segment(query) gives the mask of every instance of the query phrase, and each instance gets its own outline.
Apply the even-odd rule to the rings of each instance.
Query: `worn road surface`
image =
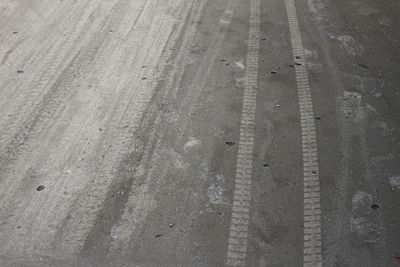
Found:
[[[400,266],[400,205],[400,2],[396,0],[377,1],[371,0],[88,0],[0,0],[0,266],[301,266],[308,267],[335,266]]]

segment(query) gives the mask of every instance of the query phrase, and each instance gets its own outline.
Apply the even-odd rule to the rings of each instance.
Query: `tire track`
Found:
[[[46,99],[46,95],[52,92],[50,87],[50,92],[46,90],[48,86],[57,72],[58,67],[65,61],[71,48],[81,32],[86,23],[89,16],[93,10],[93,4],[94,0],[89,0],[84,3],[79,12],[74,12],[75,15],[71,17],[67,20],[67,25],[75,25],[71,33],[67,35],[65,39],[60,39],[57,44],[51,47],[49,52],[46,57],[45,63],[37,81],[26,94],[17,94],[17,99],[12,100],[13,103],[17,103],[8,113],[14,116],[0,121],[0,129],[2,130],[0,134],[0,145],[8,144],[8,147],[0,146],[0,152],[5,150],[8,152],[13,151],[10,147],[10,143],[21,143],[22,137],[20,134],[22,130],[17,128],[21,121],[26,120],[32,115],[31,112],[36,106],[40,99]],[[77,25],[76,25],[75,21],[79,21]],[[18,136],[13,136],[16,132]],[[15,87],[16,92],[17,87]]]
[[[109,257],[113,258],[124,249],[128,247],[135,229],[131,225],[138,225],[145,220],[148,211],[151,210],[148,203],[154,203],[149,190],[150,179],[155,165],[156,159],[160,149],[161,141],[164,137],[159,135],[162,121],[163,111],[152,110],[150,113],[157,113],[152,126],[147,143],[144,149],[143,156],[134,175],[133,174],[132,180],[143,178],[142,186],[132,184],[129,189],[129,196],[120,219],[113,227],[113,232],[116,237],[111,241],[110,253]],[[205,1],[199,1],[200,3],[198,7],[191,9],[196,15],[191,24],[182,37],[182,47],[179,51],[173,63],[172,71],[164,73],[164,77],[168,77],[166,81],[165,90],[161,92],[159,103],[164,103],[169,95],[174,94],[178,88],[184,72],[184,66],[179,65],[188,55],[194,39],[198,24],[203,13]],[[186,20],[182,20],[175,31],[171,38],[172,47],[176,46],[180,34],[184,28]],[[168,171],[166,168],[160,178],[161,181]],[[171,55],[170,51],[165,58],[168,59]],[[149,169],[147,174],[144,170]]]
[[[104,165],[100,167],[102,175],[91,181],[90,188],[90,196],[81,195],[80,202],[76,202],[71,210],[71,220],[66,220],[63,228],[59,230],[60,239],[65,240],[69,243],[81,244],[77,247],[82,247],[95,222],[96,216],[101,210],[112,184],[117,186],[122,182],[118,176],[118,166],[123,160],[125,156],[135,149],[137,145],[135,138],[136,133],[140,124],[145,110],[152,97],[157,81],[152,81],[149,89],[148,80],[142,80],[141,77],[136,77],[131,81],[132,85],[128,85],[118,99],[115,109],[112,113],[110,128],[115,128],[117,131],[102,144],[108,155],[107,161],[103,161]],[[142,49],[148,53],[140,57],[141,62],[137,60],[136,65],[139,66],[151,62],[155,63],[159,65],[170,57],[169,50],[164,47],[175,21],[171,20],[165,21],[157,20],[150,23],[146,21],[154,19],[153,12],[156,12],[161,5],[155,1],[149,3],[139,23],[143,25],[152,25],[152,29],[148,33],[148,37],[143,40],[143,48],[149,47],[152,49]],[[146,70],[145,73],[155,77],[160,76],[156,68],[154,71]],[[137,32],[136,38],[142,35],[142,32]],[[157,39],[151,39],[150,36],[157,36]],[[166,54],[161,55],[164,49]],[[130,88],[137,88],[131,91]]]
[[[244,93],[240,127],[239,144],[233,195],[232,211],[226,261],[227,266],[246,266],[246,259],[248,239],[248,232],[250,216],[251,200],[251,191],[253,163],[254,135],[256,104],[258,81],[259,48],[260,34],[260,0],[251,0],[250,5],[250,16],[249,27],[248,48],[246,65]]]
[[[62,84],[55,88],[63,91],[58,95],[53,99],[55,103],[51,106],[56,112],[59,104],[67,105],[65,102],[56,102],[65,100],[72,96],[72,92],[64,91],[68,86],[72,85],[69,82],[76,78],[75,77],[88,67],[90,62],[94,59],[103,41],[108,33],[108,28],[115,25],[119,25],[119,22],[122,17],[121,12],[126,12],[126,1],[120,1],[116,8],[113,9],[111,13],[112,14],[111,18],[104,21],[102,27],[95,35],[84,49],[84,50],[80,52],[73,62],[71,67],[67,76],[62,79],[61,83]],[[101,70],[105,62],[111,57],[112,47],[110,51],[102,51],[98,66],[94,68]],[[40,136],[44,133],[39,132],[48,127],[46,126],[53,117],[41,117],[41,121],[44,126],[40,125],[41,126],[37,132],[36,136]],[[47,199],[43,195],[40,202],[38,195],[30,201],[37,204],[39,202],[45,203]],[[31,208],[29,215],[41,209],[41,205]],[[85,84],[86,75],[81,76],[76,82]],[[38,155],[43,151],[32,150]],[[23,222],[30,219],[24,218],[26,219],[18,219]],[[50,108],[44,104],[44,110]],[[35,147],[31,143],[29,147]],[[16,185],[13,189],[19,188]],[[19,231],[24,235],[23,231]],[[59,114],[61,114],[60,110]]]
[[[302,136],[303,162],[304,207],[304,248],[303,266],[308,267],[315,266],[322,266],[321,231],[320,185],[319,178],[319,171],[318,156],[316,132],[314,120],[313,106],[311,92],[307,70],[304,51],[294,0],[285,0],[286,7],[293,53],[293,57],[295,64],[296,77],[298,90],[300,112]]]

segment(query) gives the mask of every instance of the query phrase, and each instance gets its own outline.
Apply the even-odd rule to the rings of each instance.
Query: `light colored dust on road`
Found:
[[[10,53],[1,66],[1,113],[7,115],[0,118],[1,149],[8,154],[1,157],[1,205],[0,248],[3,254],[10,258],[18,257],[19,261],[29,261],[32,255],[43,255],[61,260],[71,260],[81,249],[111,186],[118,166],[125,155],[135,150],[134,135],[164,67],[169,59],[192,2],[186,1],[136,1],[122,0],[106,1],[93,0],[87,1],[51,3],[47,6],[36,2],[31,5],[15,4],[1,10],[3,16],[12,17],[18,15],[14,25],[8,21],[1,31],[1,36],[12,34],[1,49],[8,52],[18,46],[18,52]],[[45,188],[39,192],[35,189],[41,185]]]

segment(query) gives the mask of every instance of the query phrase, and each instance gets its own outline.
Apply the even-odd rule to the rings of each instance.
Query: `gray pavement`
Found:
[[[0,8],[0,266],[373,266],[400,266],[400,179],[400,30],[400,3],[395,0],[380,2],[369,0],[284,0],[276,1],[254,0],[106,0],[1,0]]]

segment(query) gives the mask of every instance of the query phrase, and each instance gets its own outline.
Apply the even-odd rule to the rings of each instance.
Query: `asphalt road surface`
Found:
[[[400,266],[400,206],[400,2],[396,0],[245,0],[0,0],[0,266],[300,266],[309,267],[332,266]]]

